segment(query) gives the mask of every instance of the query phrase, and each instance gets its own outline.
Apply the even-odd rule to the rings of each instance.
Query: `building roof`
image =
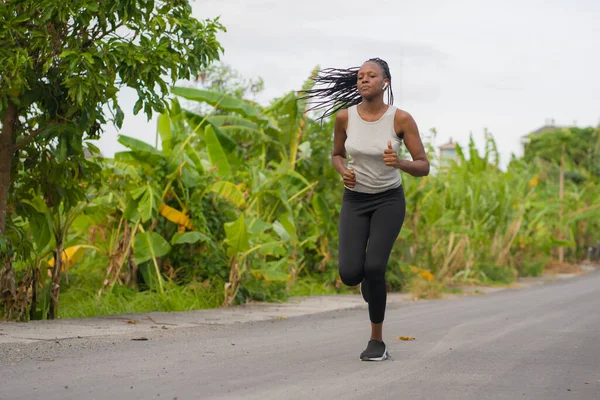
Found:
[[[536,136],[541,134],[544,133],[558,129],[562,128],[561,127],[555,125],[555,120],[553,119],[548,119],[544,122],[546,123],[541,127],[529,133],[522,136],[522,138],[526,138],[530,136],[530,135],[534,135]]]
[[[452,138],[450,138],[449,142],[445,144],[438,146],[438,147],[440,150],[455,149],[456,145],[457,144],[453,142]]]

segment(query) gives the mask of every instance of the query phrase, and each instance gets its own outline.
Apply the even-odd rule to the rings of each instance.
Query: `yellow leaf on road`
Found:
[[[417,340],[413,337],[409,336],[400,336],[396,337],[397,340],[406,341],[410,341]]]

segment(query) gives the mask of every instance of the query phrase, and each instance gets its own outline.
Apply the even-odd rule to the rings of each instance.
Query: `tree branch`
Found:
[[[109,35],[114,34],[120,27],[124,26],[124,22],[119,22],[118,24],[111,28],[111,29],[104,32],[100,36],[96,36],[97,33],[100,33],[100,31],[94,34],[93,38],[92,39],[93,42],[100,41]]]
[[[17,151],[21,149],[31,142],[32,141],[43,132],[42,131],[41,129],[36,129],[33,133],[26,137],[18,143],[14,145],[13,150],[13,151]]]

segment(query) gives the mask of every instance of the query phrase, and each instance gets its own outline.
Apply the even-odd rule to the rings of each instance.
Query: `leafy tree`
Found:
[[[150,118],[153,112],[165,111],[169,83],[195,76],[213,60],[218,59],[223,49],[216,39],[217,32],[225,30],[218,19],[200,21],[192,17],[191,7],[188,0],[124,0],[116,2],[102,2],[91,0],[56,1],[52,0],[8,0],[0,9],[0,116],[2,121],[0,139],[0,234],[5,234],[8,204],[18,202],[11,189],[27,185],[28,174],[23,174],[24,168],[37,169],[43,159],[51,158],[57,166],[68,164],[60,178],[53,177],[54,191],[71,199],[84,196],[73,193],[78,189],[68,182],[82,178],[73,167],[84,161],[84,140],[98,138],[102,132],[102,125],[111,122],[121,128],[124,115],[117,101],[117,94],[123,86],[135,89],[139,97],[134,107],[134,115],[142,111]],[[3,253],[0,258],[6,264],[1,277],[11,277],[10,258],[6,256],[10,246],[4,237],[2,243]],[[42,192],[45,202],[56,206],[57,198],[50,199]],[[72,204],[66,204],[60,209],[66,213]],[[60,275],[60,261],[53,273]],[[95,149],[88,142],[85,147]]]
[[[0,87],[0,113],[2,117],[2,134],[0,144],[0,230],[4,231],[7,196],[10,183],[10,174],[14,153],[26,158],[28,148],[35,144],[44,147],[54,140],[58,142],[57,158],[63,159],[72,154],[83,154],[82,141],[84,137],[96,138],[101,132],[101,125],[111,120],[120,128],[124,114],[118,104],[116,96],[120,88],[127,86],[135,89],[140,97],[134,108],[135,115],[143,109],[150,119],[153,111],[164,111],[168,80],[187,79],[196,74],[212,60],[217,59],[222,48],[216,39],[216,32],[224,29],[217,19],[201,22],[192,17],[189,2],[180,0],[159,1],[127,0],[116,2],[101,2],[89,0],[58,2],[50,0],[24,1],[12,0],[0,9],[0,73],[2,80]]]
[[[526,146],[524,157],[525,161],[530,162],[537,158],[555,165],[560,165],[563,155],[565,159],[563,161],[564,167],[569,169],[572,175],[578,169],[590,176],[600,177],[600,128],[596,129],[589,127],[584,129],[579,128],[559,129],[542,134],[531,138],[531,142]]]
[[[567,224],[563,221],[565,192],[565,178],[571,178],[574,182],[579,183],[589,177],[600,177],[600,138],[598,134],[599,130],[592,128],[581,129],[576,128],[558,129],[533,137],[525,150],[525,161],[531,161],[537,158],[559,167],[559,198],[560,202],[559,211],[559,219],[562,226]],[[559,261],[563,263],[565,256],[565,247],[559,247]],[[563,232],[558,235],[563,240]]]

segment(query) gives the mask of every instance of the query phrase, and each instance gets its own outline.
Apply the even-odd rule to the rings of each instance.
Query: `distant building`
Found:
[[[458,156],[456,150],[456,143],[453,142],[452,138],[450,138],[449,142],[438,147],[440,152],[439,154],[440,164],[440,168],[444,168],[448,167],[451,161],[458,162]]]
[[[555,125],[555,119],[546,119],[545,124],[541,127],[532,132],[522,136],[521,139],[521,148],[522,152],[521,156],[525,154],[525,148],[530,141],[532,136],[538,136],[538,135],[558,129],[559,127]]]

